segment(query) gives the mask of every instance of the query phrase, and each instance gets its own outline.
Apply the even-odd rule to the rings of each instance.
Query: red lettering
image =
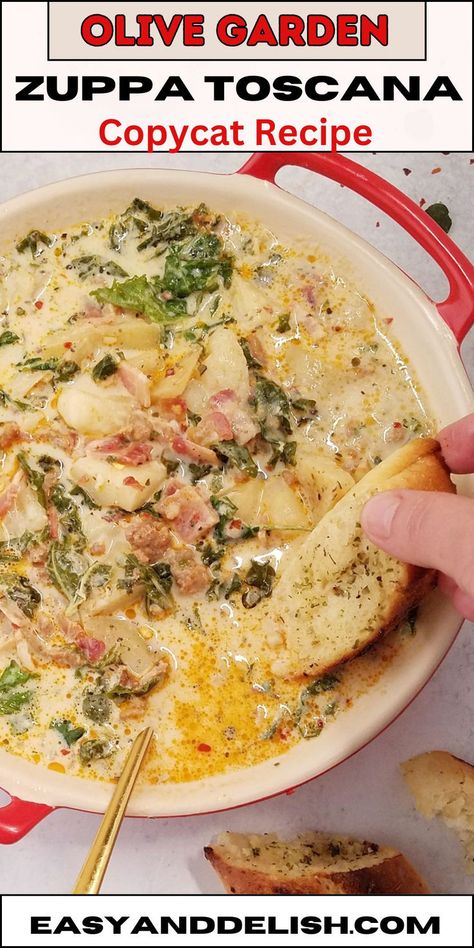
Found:
[[[150,33],[150,27],[154,20],[153,15],[147,14],[138,14],[136,19],[140,29],[137,45],[142,46],[152,46],[154,42]]]
[[[331,42],[335,34],[335,29],[334,24],[331,18],[325,15],[308,15],[308,46],[319,46],[326,45]]]
[[[183,43],[185,47],[196,46],[203,46],[205,43],[203,36],[204,15],[198,15],[194,16],[190,15],[184,15],[183,34]]]
[[[382,14],[377,17],[377,23],[375,23],[366,15],[361,15],[360,32],[360,45],[367,46],[371,45],[372,37],[383,46],[387,46],[389,39],[389,20],[388,15]]]
[[[337,15],[337,45],[342,46],[354,46],[358,45],[357,32],[357,27],[358,19],[357,15]]]
[[[245,42],[247,35],[247,30],[246,21],[242,16],[236,15],[226,15],[217,22],[216,33],[219,41],[228,46],[238,46]]]
[[[175,38],[182,20],[182,16],[177,14],[172,16],[169,26],[166,23],[163,16],[157,13],[153,18],[161,38],[165,46],[170,47]]]
[[[88,45],[97,47],[107,45],[113,37],[113,25],[110,19],[104,15],[95,14],[87,17],[81,24],[81,35],[83,39]],[[100,35],[96,35],[91,31],[95,27],[99,27],[102,31]]]
[[[125,46],[134,46],[136,43],[136,38],[132,36],[128,36],[126,32],[126,17],[122,14],[115,16],[115,45],[120,47]]]
[[[117,129],[121,127],[121,122],[115,119],[107,119],[102,122],[100,126],[99,133],[100,139],[103,144],[111,146],[119,145],[122,139],[118,135],[113,141],[107,137],[107,127],[110,125],[115,126]]]
[[[134,125],[130,125],[125,129],[124,136],[125,143],[131,146],[135,146],[139,145],[143,142],[144,136],[143,130],[140,126]]]
[[[267,18],[264,14],[260,14],[250,34],[247,45],[250,47],[255,46],[260,43],[262,43],[273,47],[278,46],[278,40],[274,34],[271,26]]]
[[[359,125],[354,130],[354,140],[356,144],[363,146],[370,145],[372,141],[372,130],[370,126]]]
[[[285,15],[281,15],[279,19],[279,42],[281,46],[288,46],[291,42],[297,46],[305,46],[305,41],[303,36],[304,28],[304,21],[302,17],[298,16],[292,17]]]

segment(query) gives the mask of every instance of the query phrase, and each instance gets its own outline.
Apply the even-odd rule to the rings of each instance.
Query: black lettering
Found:
[[[83,101],[92,101],[96,94],[106,94],[114,91],[116,86],[115,80],[112,77],[100,76],[95,77],[91,76],[83,76],[82,97]]]
[[[238,97],[246,101],[261,101],[269,96],[271,89],[270,83],[266,78],[259,76],[245,76],[238,80],[236,84],[236,90]],[[248,87],[252,84],[256,84],[258,88],[255,92],[251,92]]]
[[[103,921],[100,917],[94,916],[88,916],[83,919],[82,925],[82,929],[84,933],[89,934],[97,934],[102,932],[104,927]]]
[[[205,76],[203,80],[207,83],[213,83],[214,87],[214,101],[225,101],[225,84],[229,82],[234,82],[234,76]]]
[[[30,930],[31,934],[53,934],[50,926],[51,918],[50,916],[46,917],[32,916],[30,920]]]
[[[64,932],[70,932],[77,935],[81,934],[80,929],[71,917],[65,916],[58,923],[53,932],[53,934],[61,934]]]
[[[190,917],[189,932],[191,934],[205,934],[213,932],[215,929],[215,924],[214,920],[208,917]]]
[[[308,934],[318,934],[321,932],[322,928],[321,920],[317,917],[308,916],[301,919],[300,928],[303,933]]]
[[[379,927],[380,931],[386,934],[399,934],[404,931],[405,926],[402,918],[394,916],[389,917],[383,917],[380,922]]]
[[[273,84],[274,92],[274,97],[279,100],[286,101],[294,101],[302,97],[301,80],[294,76],[280,76],[275,79]]]
[[[116,934],[121,934],[121,929],[125,922],[129,920],[129,916],[124,916],[117,919],[109,916],[105,916],[106,921],[108,921],[112,927],[113,933]]]
[[[164,916],[166,917],[162,917],[160,927],[162,935],[167,935],[170,930],[180,934],[187,934],[187,921],[186,917],[180,916],[178,922],[170,917]]]
[[[147,932],[158,936],[159,932],[149,917],[145,917],[141,916],[130,932],[133,935],[143,932]]]
[[[462,97],[448,76],[437,76],[424,98],[424,101],[431,101],[438,97],[448,97],[455,101],[462,101]]]
[[[395,89],[407,100],[412,101],[419,101],[420,97],[420,76],[410,76],[408,82],[408,87],[403,84],[397,76],[385,76],[383,80],[383,98],[387,101],[393,101],[395,97]]]
[[[194,101],[194,98],[180,76],[170,76],[163,85],[160,91],[155,98],[156,101],[163,101],[170,97],[179,97],[186,101]]]
[[[131,95],[148,93],[153,91],[153,81],[148,77],[140,76],[136,77],[130,76],[121,76],[119,79],[119,97],[121,101],[130,101]]]
[[[337,89],[332,91],[318,91],[318,86],[322,84],[329,86],[338,86],[338,82],[335,78],[328,76],[315,76],[308,79],[305,85],[305,92],[309,99],[320,101],[325,101],[333,99],[337,97]]]
[[[345,92],[341,97],[341,101],[349,101],[356,97],[365,97],[372,101],[380,101],[379,97],[370,82],[366,76],[356,76],[351,82]]]
[[[67,86],[65,92],[60,92],[58,87],[59,85],[59,76],[48,76],[46,79],[46,90],[49,98],[54,101],[71,101],[77,97],[79,89],[79,78],[76,76],[67,76]]]
[[[367,916],[366,917],[362,916],[363,917],[356,918],[354,922],[354,929],[356,933],[363,934],[372,934],[377,932],[378,930],[377,920],[373,917]]]
[[[42,86],[44,82],[44,77],[32,77],[16,76],[16,82],[26,83],[26,87],[17,92],[15,99],[18,101],[44,101],[44,94],[33,94],[36,90]]]
[[[431,931],[435,936],[440,934],[440,916],[431,916],[424,925],[417,917],[411,916],[407,916],[406,923],[406,928],[407,934],[413,935],[411,934],[419,933],[423,935],[427,934]]]

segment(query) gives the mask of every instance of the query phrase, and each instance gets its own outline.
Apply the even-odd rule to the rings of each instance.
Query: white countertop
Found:
[[[452,834],[438,822],[427,822],[417,816],[400,777],[398,763],[414,753],[432,749],[446,749],[465,759],[474,759],[474,626],[466,623],[449,655],[426,688],[398,720],[366,748],[324,776],[289,795],[228,813],[177,820],[128,820],[123,827],[102,892],[106,893],[211,893],[223,891],[202,855],[202,848],[216,832],[226,829],[294,833],[311,828],[333,830],[392,844],[405,853],[429,881],[434,891],[449,893],[474,893],[474,879],[463,875],[460,847]],[[0,862],[0,893],[67,893],[71,888],[99,822],[97,816],[66,810],[53,813],[21,842],[2,850]],[[442,298],[443,280],[434,264],[414,242],[384,215],[347,190],[300,169],[286,169],[280,183],[342,221],[377,246],[414,277],[433,298]],[[450,236],[472,257],[474,242],[474,225],[470,211],[474,170],[468,154],[378,154],[357,157],[417,200],[442,201],[448,204],[454,223]],[[4,154],[0,156],[0,200],[6,200],[15,194],[59,179],[91,171],[138,166],[183,168],[229,172],[243,164],[242,155],[112,155],[100,154],[22,155]],[[474,380],[474,343],[468,339],[462,351],[470,376]]]

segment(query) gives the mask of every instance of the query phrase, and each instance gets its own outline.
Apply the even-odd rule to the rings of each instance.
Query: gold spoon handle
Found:
[[[98,894],[110,859],[117,836],[134,786],[141,766],[153,735],[153,730],[150,726],[138,734],[127,757],[124,767],[93,843],[79,875],[72,894]]]

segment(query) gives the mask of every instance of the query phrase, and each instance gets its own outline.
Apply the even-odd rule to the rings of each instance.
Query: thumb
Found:
[[[453,578],[459,588],[474,597],[474,499],[449,494],[409,490],[397,490],[380,493],[367,502],[362,512],[361,521],[363,529],[372,542],[401,561],[438,570]]]

